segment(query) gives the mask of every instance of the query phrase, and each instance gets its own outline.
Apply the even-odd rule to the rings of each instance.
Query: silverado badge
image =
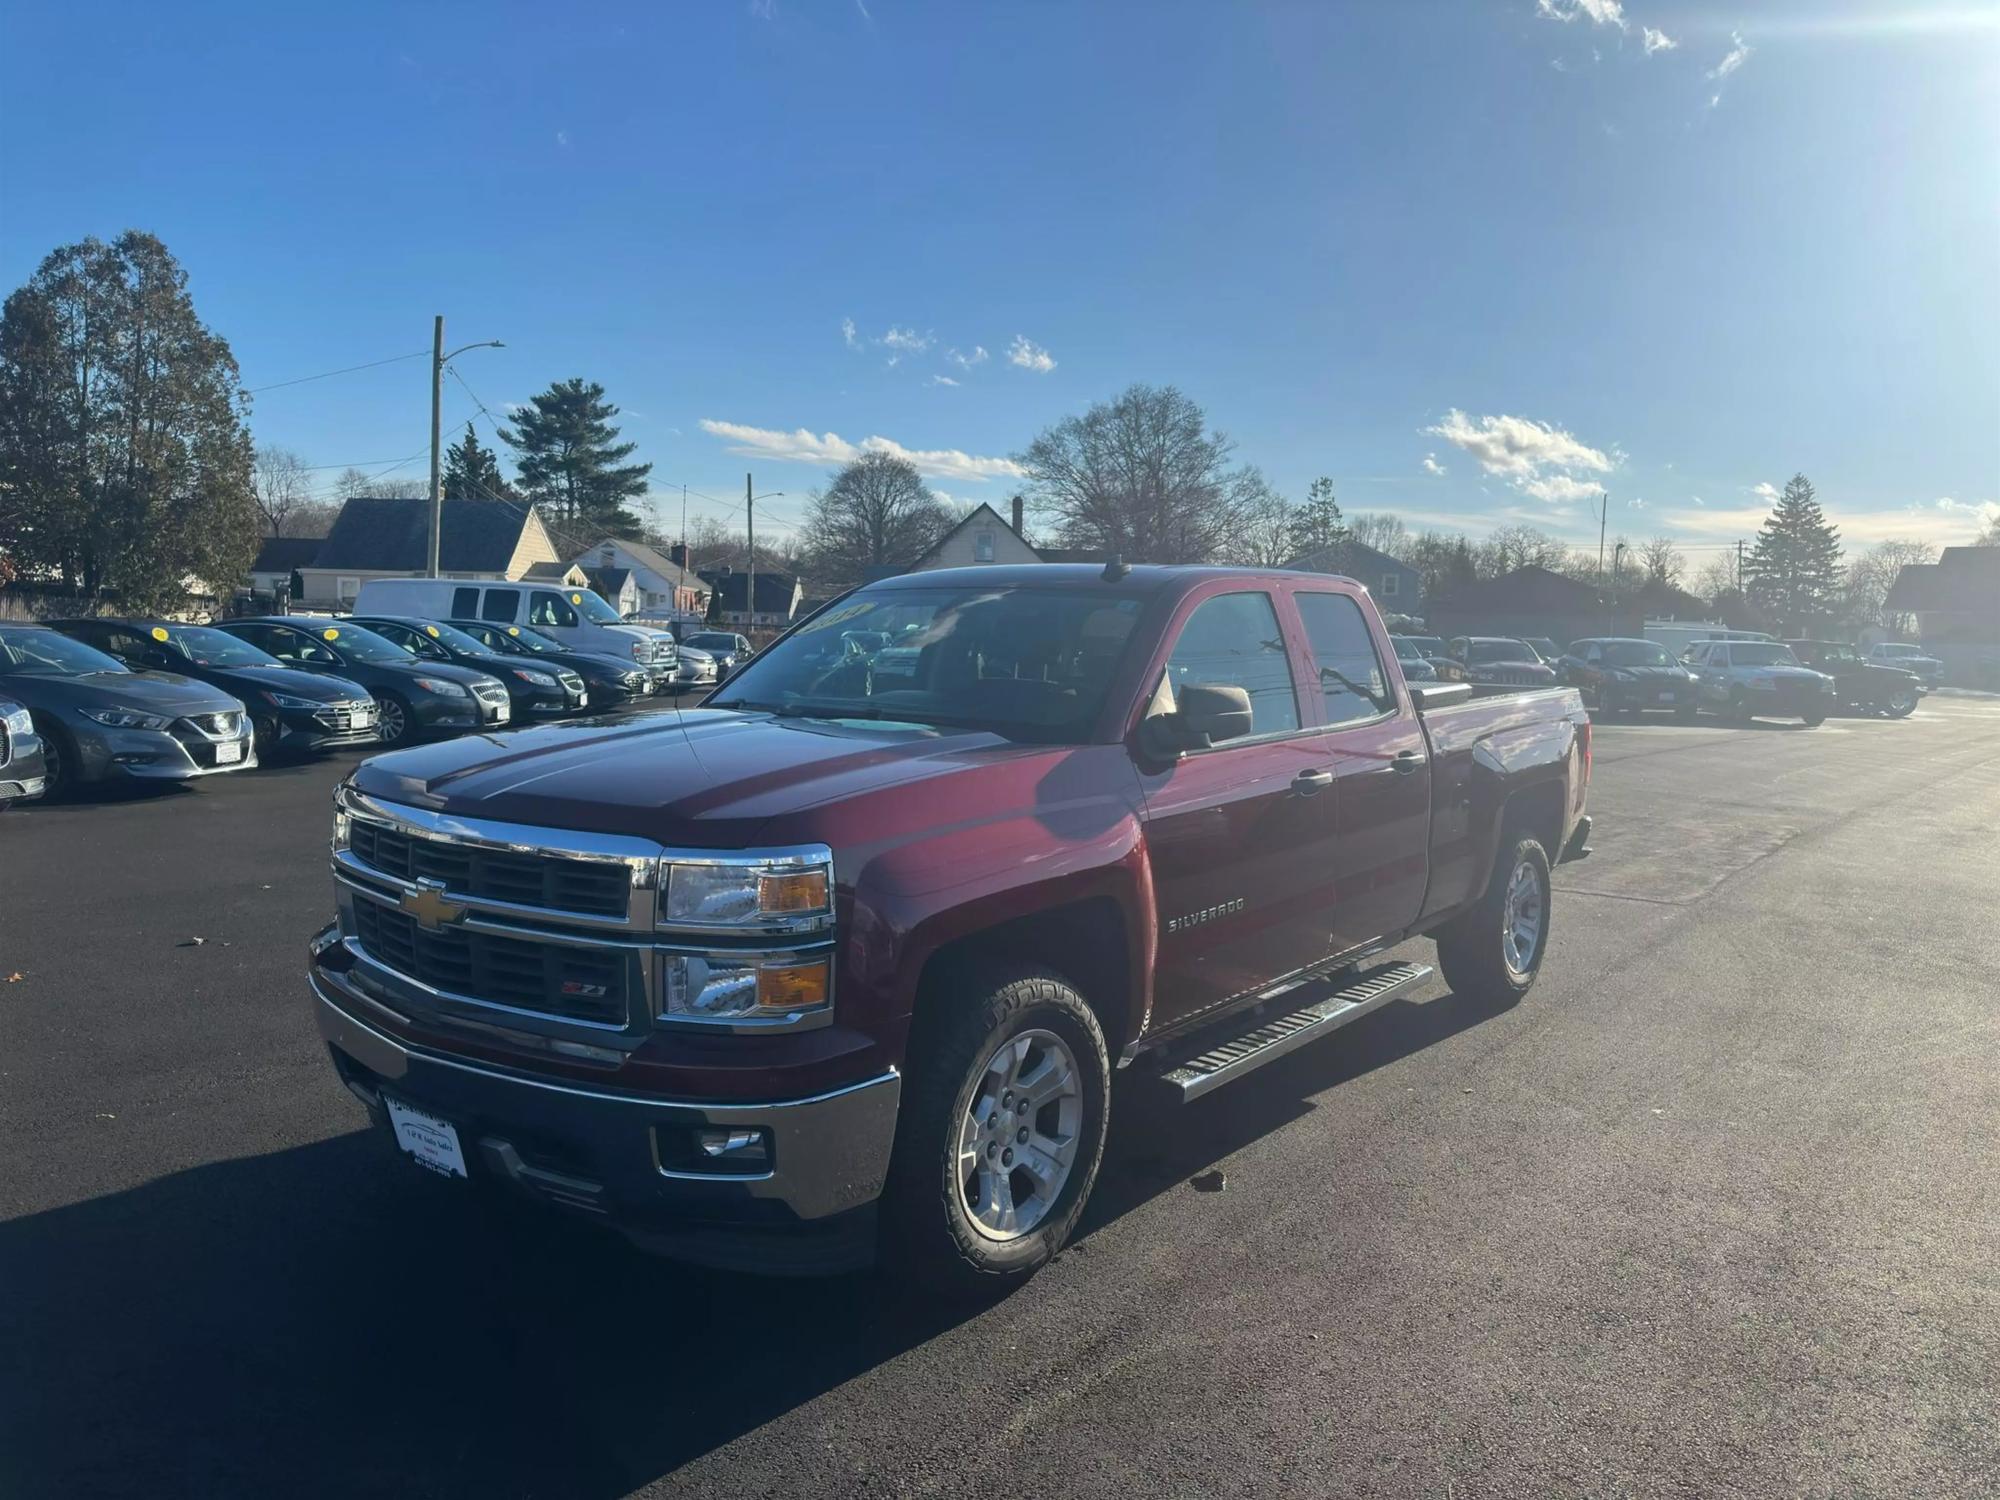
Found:
[[[444,925],[457,922],[466,915],[466,907],[447,898],[444,883],[428,878],[419,878],[415,889],[404,893],[399,900],[399,910],[416,919],[420,926],[428,930],[436,930]]]

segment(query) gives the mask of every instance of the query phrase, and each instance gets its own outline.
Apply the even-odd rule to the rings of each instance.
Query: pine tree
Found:
[[[1836,610],[1841,584],[1841,550],[1837,529],[1827,522],[1817,502],[1812,485],[1801,472],[1791,479],[1760,533],[1745,567],[1750,602],[1789,631],[1806,630]]]
[[[1310,483],[1305,501],[1292,512],[1288,534],[1290,556],[1295,558],[1331,547],[1350,538],[1330,478],[1323,476]]]
[[[450,499],[484,498],[489,499],[512,499],[513,491],[502,476],[494,452],[480,444],[472,424],[467,422],[464,439],[446,449],[441,480],[444,497]]]
[[[516,412],[514,430],[500,429],[500,438],[516,451],[520,491],[543,508],[549,521],[572,536],[637,538],[643,525],[624,503],[644,495],[651,464],[625,464],[637,445],[618,441],[619,431],[609,422],[620,410],[605,400],[602,385],[573,378],[553,385]]]

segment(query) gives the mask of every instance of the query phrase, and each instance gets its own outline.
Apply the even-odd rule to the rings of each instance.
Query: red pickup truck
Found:
[[[742,1269],[825,1272],[888,1258],[937,1283],[993,1288],[1027,1276],[1062,1247],[1090,1194],[1109,1126],[1113,1069],[1140,1070],[1192,1100],[1412,989],[1432,969],[1379,955],[1426,933],[1455,992],[1503,1000],[1528,990],[1548,949],[1551,863],[1586,852],[1590,724],[1573,690],[1469,700],[1466,684],[1408,685],[1366,590],[1326,575],[1114,565],[963,568],[895,577],[839,598],[744,666],[699,710],[456,740],[369,759],[338,790],[332,858],[339,918],[310,945],[314,1007],[341,1078],[408,1155],[442,1174],[514,1185],[675,1255]]]

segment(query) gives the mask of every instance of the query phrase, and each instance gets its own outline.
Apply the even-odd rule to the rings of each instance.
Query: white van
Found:
[[[420,578],[395,578],[364,581],[353,607],[357,615],[392,615],[438,620],[460,619],[529,627],[571,649],[609,655],[638,662],[671,680],[678,668],[678,650],[671,632],[625,623],[614,609],[591,590],[543,583],[492,582]]]

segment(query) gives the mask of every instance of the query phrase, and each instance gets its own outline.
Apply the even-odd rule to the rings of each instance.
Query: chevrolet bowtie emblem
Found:
[[[431,930],[459,921],[466,915],[466,907],[449,899],[444,893],[445,888],[442,882],[426,878],[418,880],[416,889],[402,895],[398,905],[402,912],[415,918],[421,927]]]

